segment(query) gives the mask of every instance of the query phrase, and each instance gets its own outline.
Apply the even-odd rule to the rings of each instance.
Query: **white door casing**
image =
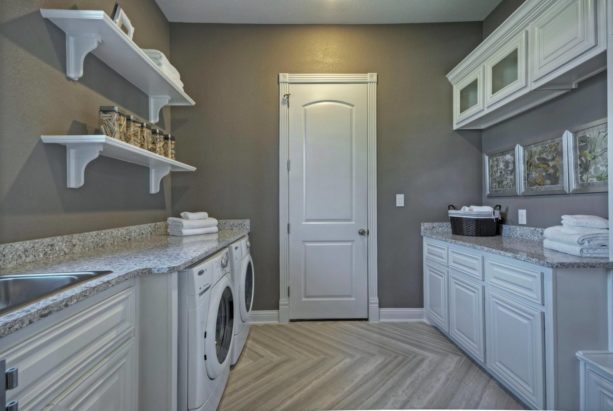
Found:
[[[280,74],[280,320],[316,318],[367,318],[377,322],[379,311],[377,293],[376,222],[376,73],[343,75],[333,74]],[[368,235],[359,235],[361,229],[367,230]]]

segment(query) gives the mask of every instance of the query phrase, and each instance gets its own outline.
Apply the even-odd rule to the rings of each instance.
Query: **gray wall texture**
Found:
[[[60,146],[43,145],[39,135],[93,133],[97,123],[97,112],[100,105],[119,105],[144,117],[147,112],[146,96],[90,54],[86,59],[83,79],[77,82],[68,80],[65,74],[65,37],[62,31],[41,17],[39,8],[103,9],[110,14],[115,2],[110,0],[2,0],[0,4],[0,132],[0,243],[164,220],[170,212],[170,182],[166,181],[159,195],[148,194],[148,172],[145,168],[105,158],[96,159],[87,167],[84,188],[66,189],[65,149]],[[153,0],[133,0],[122,4],[136,27],[134,40],[142,47],[156,48],[169,53],[169,25]],[[162,117],[169,126],[170,111],[166,108]]]
[[[581,83],[578,88],[552,101],[483,131],[482,136],[482,146],[484,154],[511,147],[517,144],[526,144],[559,136],[567,129],[571,129],[586,123],[606,117],[606,94],[607,84],[606,73],[602,73]],[[517,224],[517,209],[527,209],[527,224],[531,226],[546,227],[559,224],[561,214],[593,214],[607,217],[607,193],[526,197],[486,198],[484,185],[483,202],[487,204],[501,204],[507,212],[507,223]],[[504,0],[486,19],[483,24],[484,38],[508,17],[525,0]]]
[[[256,268],[256,290],[255,309],[277,309],[279,292],[278,237],[278,72],[378,73],[378,127],[379,299],[382,307],[422,307],[422,289],[420,222],[445,220],[447,203],[466,204],[481,200],[481,146],[479,133],[456,133],[452,131],[451,88],[445,75],[481,41],[481,23],[445,24],[366,26],[272,26],[171,24],[171,49],[173,62],[180,70],[187,89],[198,103],[194,108],[173,108],[172,126],[177,137],[178,157],[199,168],[195,174],[176,175],[173,179],[173,212],[204,207],[215,216],[223,218],[250,218],[252,222],[253,251]],[[407,194],[406,208],[394,208],[394,193]]]

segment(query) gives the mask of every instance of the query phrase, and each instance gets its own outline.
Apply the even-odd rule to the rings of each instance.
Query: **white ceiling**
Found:
[[[502,0],[155,0],[170,22],[252,24],[383,24],[482,21]]]

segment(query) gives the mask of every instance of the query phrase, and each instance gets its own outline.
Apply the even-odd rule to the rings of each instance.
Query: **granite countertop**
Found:
[[[78,284],[72,287],[43,298],[0,316],[0,337],[6,336],[50,314],[61,310],[115,285],[133,278],[153,274],[166,274],[182,270],[221,250],[249,233],[249,223],[244,225],[238,224],[221,227],[218,236],[207,235],[184,237],[172,237],[162,234],[158,234],[132,241],[118,242],[106,247],[74,253],[55,258],[51,256],[38,260],[0,269],[0,274],[38,272],[64,272],[108,270],[113,272]]]
[[[502,235],[491,237],[475,237],[452,235],[448,223],[422,223],[421,232],[422,236],[499,255],[538,265],[556,269],[565,269],[574,268],[583,269],[587,268],[602,269],[608,269],[613,268],[613,262],[605,258],[591,258],[574,256],[543,248],[542,238],[539,238],[539,232],[531,228],[513,227],[504,231]]]

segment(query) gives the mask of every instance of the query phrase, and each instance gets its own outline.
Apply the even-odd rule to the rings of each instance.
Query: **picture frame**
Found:
[[[516,196],[518,193],[517,148],[515,147],[483,155],[484,156],[485,184],[487,197],[495,197]]]
[[[567,140],[562,136],[557,137],[525,145],[518,145],[517,149],[518,171],[520,176],[519,181],[519,194],[524,196],[539,195],[564,194],[569,193],[568,181]]]
[[[567,147],[568,178],[569,190],[572,193],[585,193],[608,192],[608,165],[607,150],[608,126],[606,118],[585,124],[570,131],[565,131],[564,136]]]

